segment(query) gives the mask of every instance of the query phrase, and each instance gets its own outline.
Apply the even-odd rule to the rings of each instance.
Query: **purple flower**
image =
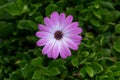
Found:
[[[66,17],[64,13],[60,13],[60,16],[57,12],[53,12],[50,16],[50,18],[46,17],[45,16],[44,21],[45,25],[39,24],[38,27],[40,31],[36,32],[36,36],[39,38],[41,38],[36,42],[37,46],[44,46],[42,50],[42,54],[47,55],[49,59],[50,58],[57,59],[60,54],[60,57],[64,59],[68,57],[69,56],[71,56],[71,52],[70,49],[77,50],[78,48],[78,46],[81,42],[82,38],[83,37],[79,35],[82,31],[82,29],[78,27],[79,25],[79,23],[77,22],[71,22],[73,21],[73,17],[74,16],[70,15]]]

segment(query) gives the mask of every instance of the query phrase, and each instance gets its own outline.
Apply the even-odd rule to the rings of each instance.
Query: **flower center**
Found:
[[[58,41],[59,40],[63,37],[63,35],[62,31],[56,31],[54,35],[54,39],[55,37]]]

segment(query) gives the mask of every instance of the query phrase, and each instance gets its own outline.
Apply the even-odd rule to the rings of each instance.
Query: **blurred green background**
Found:
[[[120,80],[120,0],[0,0],[0,80]],[[53,11],[58,11],[59,13],[64,12],[68,15],[73,15],[74,19],[74,21],[78,21],[80,25],[83,29],[83,34],[82,32],[83,39],[81,45],[79,46],[79,50],[75,51],[72,51],[72,56],[64,60],[59,58],[60,59],[55,60],[49,59],[45,56],[42,55],[41,51],[42,47],[36,47],[36,41],[39,39],[35,37],[35,32],[38,31],[37,25],[40,23],[43,24],[43,19],[45,16],[49,16]]]

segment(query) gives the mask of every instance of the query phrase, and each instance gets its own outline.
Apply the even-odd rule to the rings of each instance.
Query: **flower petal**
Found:
[[[71,52],[70,49],[69,49],[67,44],[66,44],[63,40],[62,45],[60,52],[60,56],[64,59],[68,56],[71,56]]]
[[[51,32],[49,27],[44,26],[46,25],[39,24],[38,26],[39,30],[44,31]]]
[[[41,39],[37,41],[36,44],[38,46],[42,46],[46,44],[49,40],[50,39]]]
[[[50,18],[53,22],[56,26],[57,25],[59,21],[59,14],[57,12],[53,12],[50,17]]]
[[[79,34],[83,31],[82,30],[81,28],[73,28],[75,29],[65,31],[65,33],[72,34]]]
[[[47,52],[47,56],[48,58],[52,58],[52,49],[48,54]]]
[[[79,36],[80,39],[77,39],[71,38],[72,42],[73,40],[78,46],[81,42],[82,38],[82,36]]]
[[[44,18],[44,22],[46,26],[46,27],[50,27],[53,28],[54,26],[53,22],[47,17]]]
[[[56,40],[54,38],[52,39],[48,42],[47,42],[42,51],[43,54],[48,54],[48,51],[49,53],[52,49],[54,45]]]
[[[81,41],[73,41],[78,45],[82,44],[81,43]]]
[[[50,28],[50,32],[53,33],[57,30],[58,30],[60,26],[58,25],[60,24],[54,24],[51,20],[51,18],[50,20],[47,16],[45,19],[44,17],[44,21],[46,25],[46,27]]]
[[[38,33],[37,31],[35,35],[40,38],[50,38],[54,37],[52,33],[47,32],[43,31],[38,31]]]
[[[59,56],[59,54],[61,46],[60,42],[56,40],[56,42],[53,48],[52,56],[54,60],[55,59]]]
[[[66,54],[64,50],[61,50],[60,53],[61,58],[65,59],[66,58],[67,58]]]
[[[78,48],[77,44],[73,41],[68,38],[64,38],[64,41],[67,43],[68,47],[74,50],[77,50]]]
[[[64,27],[68,26],[73,20],[73,16],[71,15],[70,15],[66,18],[65,22]]]
[[[70,24],[64,28],[64,31],[70,30],[74,30],[73,29],[78,27],[79,25],[79,23],[78,22],[74,22]]]
[[[65,22],[65,14],[63,13],[61,13],[59,19],[59,24],[61,27],[61,31],[62,29],[63,28],[65,28],[63,26]]]
[[[61,12],[59,20],[61,25],[62,24],[65,22],[65,15],[66,14],[62,13]]]
[[[74,34],[64,34],[64,37],[66,37],[73,40],[81,41],[82,40],[82,36]]]

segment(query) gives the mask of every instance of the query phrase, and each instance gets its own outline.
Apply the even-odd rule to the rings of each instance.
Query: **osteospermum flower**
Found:
[[[79,45],[82,39],[82,36],[78,35],[82,32],[82,29],[77,26],[79,26],[78,22],[71,22],[73,21],[73,17],[74,16],[70,15],[66,17],[64,13],[60,13],[60,16],[57,12],[53,12],[50,16],[50,19],[49,17],[45,17],[44,20],[45,25],[39,24],[38,26],[39,30],[40,31],[36,32],[36,36],[39,38],[41,38],[36,42],[37,46],[44,46],[42,50],[42,54],[47,55],[49,59],[50,58],[57,59],[60,54],[60,57],[65,59],[66,58],[69,56],[71,56],[71,52],[70,49],[75,50],[79,49],[78,48],[78,44]]]

